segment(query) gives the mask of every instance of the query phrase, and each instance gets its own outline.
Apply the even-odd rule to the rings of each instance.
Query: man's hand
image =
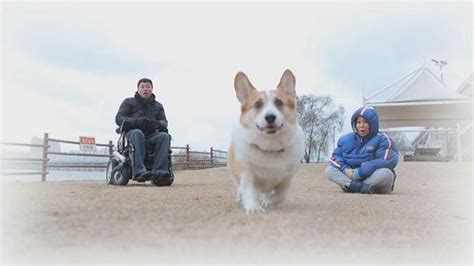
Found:
[[[158,125],[158,121],[152,119],[151,121],[150,119],[150,123],[147,124],[147,128],[149,131],[153,131],[157,129]]]
[[[139,129],[144,129],[148,127],[152,120],[147,117],[139,117],[138,119],[137,117],[136,123],[136,127],[141,128]]]
[[[164,121],[157,121],[158,123],[157,129],[160,131],[166,131],[167,129],[167,123]]]
[[[147,125],[147,129],[150,131],[154,131],[156,130],[161,131],[165,131],[167,129],[165,121],[159,121],[151,119],[149,123]]]

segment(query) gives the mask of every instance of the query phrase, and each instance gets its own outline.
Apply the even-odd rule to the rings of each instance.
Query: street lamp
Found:
[[[443,74],[442,69],[444,65],[447,65],[447,62],[445,61],[432,59],[431,61],[432,61],[437,65],[440,67],[440,72],[441,82],[444,84]]]

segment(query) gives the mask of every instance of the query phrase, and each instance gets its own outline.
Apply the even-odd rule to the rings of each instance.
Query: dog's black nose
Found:
[[[276,121],[276,116],[273,114],[266,114],[265,117],[265,121],[266,119],[267,123],[274,123],[275,119]]]

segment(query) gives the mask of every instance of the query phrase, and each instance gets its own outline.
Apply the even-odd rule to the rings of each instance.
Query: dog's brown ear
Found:
[[[295,77],[292,72],[288,69],[286,69],[283,74],[279,83],[277,86],[277,90],[281,90],[288,95],[291,96],[295,97],[296,96],[295,85],[296,81]]]
[[[250,95],[252,91],[256,90],[250,82],[247,76],[242,72],[238,72],[235,77],[234,82],[234,86],[236,93],[237,99],[238,97],[239,102],[243,103]]]

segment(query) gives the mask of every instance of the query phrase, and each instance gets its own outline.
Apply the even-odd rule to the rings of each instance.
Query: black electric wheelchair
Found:
[[[113,185],[124,186],[128,184],[130,180],[133,180],[139,182],[151,181],[152,184],[159,187],[166,186],[171,186],[174,180],[174,174],[172,170],[172,158],[171,154],[172,152],[171,147],[168,153],[168,170],[169,174],[155,178],[152,177],[146,180],[141,179],[137,180],[133,175],[133,155],[134,149],[132,143],[128,141],[126,135],[127,131],[123,130],[122,131],[123,125],[115,131],[120,135],[117,144],[117,150],[113,152],[112,156],[109,161],[106,172],[106,183]],[[147,150],[145,154],[145,158],[144,162],[146,169],[151,171],[155,154],[151,151]],[[171,142],[171,135],[170,140]]]

